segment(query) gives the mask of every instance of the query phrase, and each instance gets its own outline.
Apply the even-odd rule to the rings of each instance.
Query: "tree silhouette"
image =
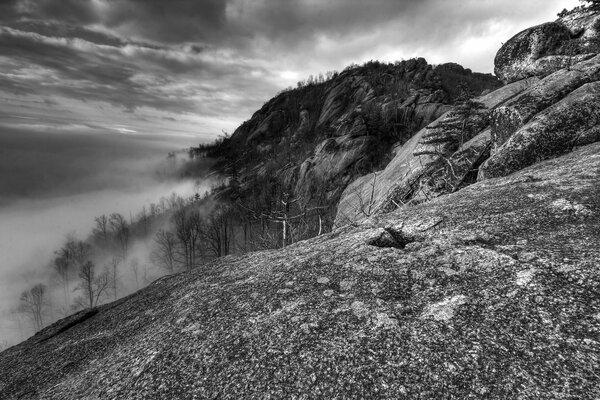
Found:
[[[31,319],[35,331],[38,331],[43,328],[43,316],[45,308],[47,304],[47,289],[45,285],[41,284],[37,284],[30,289],[21,293],[20,300],[19,311]]]

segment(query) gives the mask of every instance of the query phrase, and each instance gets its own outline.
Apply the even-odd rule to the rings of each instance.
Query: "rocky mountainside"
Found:
[[[598,14],[584,12],[569,15],[555,22],[534,27],[518,34],[503,46],[496,57],[496,73],[509,84],[493,92],[477,98],[461,107],[453,109],[416,134],[398,150],[393,160],[382,170],[361,177],[348,186],[340,199],[336,220],[338,226],[363,220],[382,212],[387,212],[405,205],[418,203],[456,191],[474,182],[504,176],[540,161],[566,153],[576,147],[600,140],[600,131],[597,126],[600,115],[600,57],[597,48],[591,46],[599,35],[596,29],[599,24]],[[573,42],[569,56],[554,54]],[[547,43],[553,43],[553,51],[547,50]]]
[[[507,84],[497,90],[459,104],[393,148],[393,159],[382,169],[357,178],[343,193],[336,218],[340,227],[330,233],[277,250],[221,258],[201,269],[164,278],[126,299],[72,316],[47,328],[25,342],[0,353],[0,399],[296,398],[483,399],[600,399],[600,163],[599,106],[600,59],[585,43],[593,43],[598,15],[578,11],[545,28],[537,26],[514,37],[497,53],[497,72]],[[270,111],[258,114],[230,138],[232,142],[279,146],[282,138],[270,138],[271,126],[289,126]],[[319,132],[322,109],[304,111],[304,128],[288,129],[288,144],[297,132]],[[557,49],[574,40],[567,63]],[[336,159],[338,137],[333,131],[329,158]],[[343,125],[349,105],[329,120]],[[559,58],[557,63],[523,63],[523,61]],[[552,43],[552,51],[541,51],[538,43]],[[273,100],[263,110],[278,109]],[[248,171],[239,170],[242,185]]]
[[[402,144],[416,132],[452,108],[460,99],[498,88],[502,84],[492,75],[474,73],[456,64],[430,65],[422,58],[390,64],[372,62],[348,68],[340,74],[334,74],[326,81],[306,84],[296,89],[286,91],[268,102],[213,151],[222,160],[216,167],[237,182],[235,197],[242,197],[245,203],[261,198],[261,193],[270,192],[277,203],[283,192],[297,198],[302,206],[333,206],[333,212],[343,189],[355,178],[385,166],[391,158],[394,146]],[[255,208],[269,208],[266,201]]]

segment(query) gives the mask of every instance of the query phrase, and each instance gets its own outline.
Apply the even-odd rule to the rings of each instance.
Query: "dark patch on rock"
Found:
[[[391,248],[404,249],[406,245],[415,241],[416,240],[412,237],[404,234],[401,229],[386,227],[382,233],[376,238],[369,241],[368,244],[373,246],[385,248]]]
[[[62,320],[61,320],[60,324],[56,324],[39,332],[34,338],[37,337],[38,338],[37,342],[41,343],[50,339],[60,334],[89,319],[98,313],[98,309],[94,308],[89,310],[84,310],[77,313]]]

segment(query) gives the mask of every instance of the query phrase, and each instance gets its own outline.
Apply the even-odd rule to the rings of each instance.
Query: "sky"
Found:
[[[479,72],[493,72],[493,56],[502,43],[524,28],[555,19],[558,11],[578,5],[576,0],[163,0],[0,0],[0,119],[19,118],[4,123],[23,125],[61,127],[93,126],[117,134],[139,133],[189,138],[191,142],[206,141],[225,131],[230,132],[277,92],[312,74],[343,69],[347,64],[373,59],[392,61],[422,56],[432,63],[455,62]]]
[[[279,91],[317,73],[344,69],[348,64],[376,60],[390,62],[423,56],[431,63],[457,62],[477,72],[492,72],[494,55],[504,41],[525,28],[555,19],[559,11],[579,5],[575,0],[133,0],[0,0],[0,339],[16,340],[14,328],[1,319],[2,310],[10,306],[21,290],[43,278],[53,254],[72,230],[83,239],[92,227],[94,216],[117,211],[127,215],[169,193],[191,194],[199,188],[192,182],[158,180],[155,173],[163,167],[167,152],[210,141],[224,132],[231,132]]]

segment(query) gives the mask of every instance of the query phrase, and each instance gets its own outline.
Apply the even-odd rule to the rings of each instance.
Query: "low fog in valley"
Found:
[[[65,128],[60,126],[42,127],[22,123],[18,126],[4,127],[0,140],[0,266],[0,344],[4,347],[25,339],[37,329],[29,311],[22,309],[21,294],[41,283],[47,287],[42,314],[44,326],[78,308],[72,308],[74,299],[80,294],[77,275],[74,271],[66,297],[60,283],[55,264],[56,254],[68,240],[87,240],[92,233],[96,217],[118,213],[130,224],[138,219],[141,212],[149,213],[151,208],[160,204],[164,206],[173,195],[189,198],[197,193],[204,194],[210,187],[212,180],[182,177],[180,167],[190,160],[185,149],[195,143],[188,137],[165,137],[105,131],[78,126]],[[119,262],[117,296],[121,297],[136,290],[165,273],[150,261],[153,234],[149,233],[144,240],[132,236],[125,260]],[[111,260],[114,250],[94,256],[97,267],[100,272]],[[101,302],[114,299],[114,291],[102,295]],[[161,227],[162,221],[151,227],[154,232]],[[197,171],[201,177],[208,165]]]

